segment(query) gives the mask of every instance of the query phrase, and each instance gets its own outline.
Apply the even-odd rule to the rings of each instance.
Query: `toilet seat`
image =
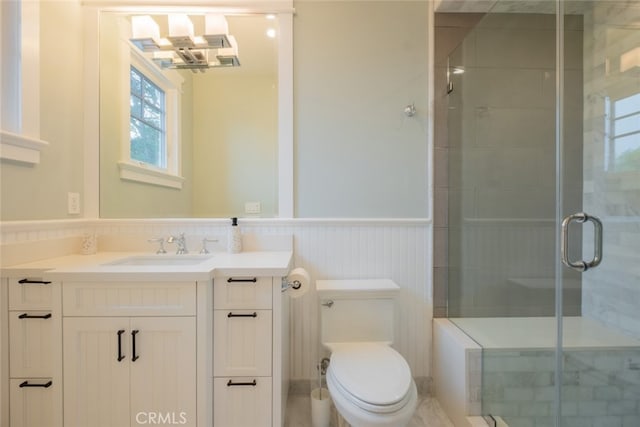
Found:
[[[394,349],[384,343],[343,343],[334,347],[331,356],[331,360],[327,376],[335,386],[337,392],[354,405],[368,412],[384,414],[396,412],[406,405],[411,396],[410,392],[413,385],[410,368],[404,358]]]

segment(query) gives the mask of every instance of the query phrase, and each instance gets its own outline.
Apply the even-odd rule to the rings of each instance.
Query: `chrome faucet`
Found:
[[[159,247],[156,252],[156,254],[166,254],[166,251],[164,247],[164,238],[160,237],[158,238],[147,239],[149,243],[159,243]]]
[[[181,234],[177,237],[173,236],[169,236],[166,241],[168,243],[176,243],[177,247],[176,252],[176,254],[187,254],[188,252],[186,245],[186,241],[184,233],[179,233]]]

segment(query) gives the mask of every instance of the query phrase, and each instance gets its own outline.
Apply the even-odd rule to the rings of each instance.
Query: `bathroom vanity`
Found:
[[[104,253],[66,256],[2,269],[0,295],[2,354],[2,425],[13,427],[61,427],[163,425],[178,425],[192,427],[283,426],[288,384],[288,294],[282,291],[282,279],[289,272],[292,256],[290,251],[232,253],[217,253],[206,255],[147,255],[124,253]]]

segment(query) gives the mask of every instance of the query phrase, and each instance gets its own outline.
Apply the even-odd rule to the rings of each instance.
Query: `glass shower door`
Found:
[[[498,0],[449,57],[448,132],[448,317],[483,348],[479,386],[480,415],[501,418],[509,427],[640,427],[640,3],[636,0],[552,1]]]
[[[558,427],[623,427],[640,426],[640,131],[640,3],[628,1],[597,1],[581,2],[563,1],[565,23],[562,61],[564,65],[563,95],[560,101],[564,124],[578,116],[582,124],[581,134],[575,135],[565,128],[559,142],[562,154],[562,215],[564,219],[565,266],[561,268],[562,276],[572,269],[580,271],[582,300],[581,316],[561,316],[562,336],[556,379],[560,400]],[[582,34],[579,38],[573,28],[574,20],[581,20]],[[577,137],[581,142],[581,154],[572,149],[572,143]],[[581,46],[581,58],[577,58],[571,47]],[[562,290],[571,285],[560,277]],[[577,171],[575,161],[577,155],[582,161]],[[580,93],[580,102],[571,94]],[[573,209],[577,201],[581,205],[579,210]],[[574,178],[579,174],[583,177],[579,181]]]

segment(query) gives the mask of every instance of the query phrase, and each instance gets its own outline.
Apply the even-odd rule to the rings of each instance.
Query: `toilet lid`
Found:
[[[404,358],[392,348],[386,345],[374,343],[359,343],[355,344],[345,344],[335,348],[331,355],[330,367],[334,379],[338,382],[342,389],[358,400],[369,405],[380,406],[393,405],[402,401],[408,394],[412,381],[410,368]]]

